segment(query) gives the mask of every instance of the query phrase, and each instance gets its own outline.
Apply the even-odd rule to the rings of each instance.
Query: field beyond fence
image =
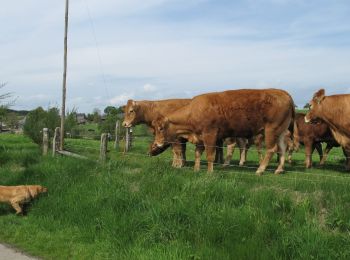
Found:
[[[0,203],[0,240],[17,246],[34,255],[42,257],[64,259],[73,258],[154,259],[292,259],[350,259],[350,175],[344,171],[342,149],[333,148],[324,168],[317,167],[318,156],[314,155],[314,168],[305,170],[303,150],[293,155],[294,165],[287,165],[285,174],[276,177],[270,170],[262,177],[255,176],[258,158],[254,147],[249,151],[246,167],[238,167],[238,152],[236,151],[230,167],[216,166],[213,174],[207,174],[204,155],[201,172],[193,172],[194,146],[188,145],[188,165],[182,169],[171,168],[172,155],[170,150],[157,157],[147,157],[147,151],[151,138],[134,136],[132,149],[127,153],[115,149],[112,140],[108,145],[107,161],[103,164],[98,162],[100,146],[99,140],[75,139],[66,139],[66,150],[86,156],[89,160],[58,156],[41,156],[42,150],[25,137],[5,134],[0,136],[0,185],[42,184],[48,187],[49,192],[32,203],[26,217],[17,217],[9,206]],[[269,169],[276,169],[275,157]]]

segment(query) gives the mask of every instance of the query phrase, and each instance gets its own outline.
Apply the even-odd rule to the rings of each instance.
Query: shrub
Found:
[[[60,121],[59,110],[56,108],[51,108],[47,111],[46,111],[41,107],[39,107],[34,110],[28,113],[23,129],[25,135],[29,136],[35,143],[40,144],[42,143],[42,129],[46,127],[47,128],[49,129],[49,132],[53,133],[55,128],[56,127],[60,125]]]

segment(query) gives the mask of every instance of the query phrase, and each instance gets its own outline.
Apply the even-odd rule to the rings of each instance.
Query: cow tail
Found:
[[[299,133],[296,118],[295,108],[293,104],[293,113],[292,118],[293,122],[291,123],[292,127],[292,131],[291,131],[293,139],[293,149],[294,151],[298,151],[300,146],[299,137]]]

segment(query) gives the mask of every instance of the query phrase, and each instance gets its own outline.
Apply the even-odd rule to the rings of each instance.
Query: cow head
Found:
[[[163,147],[168,145],[170,144],[169,140],[171,140],[171,137],[169,135],[169,130],[168,132],[169,125],[169,121],[167,118],[161,117],[162,118],[158,118],[152,121],[152,126],[153,128],[155,133],[155,137],[153,145],[152,146],[154,151],[156,147],[159,149],[163,149]]]
[[[320,113],[322,109],[322,103],[325,98],[325,90],[323,89],[321,89],[315,93],[312,100],[310,102],[309,112],[305,115],[305,122],[308,123],[313,122],[320,118]]]
[[[138,118],[137,119],[138,114],[137,112],[139,108],[136,101],[132,100],[128,100],[127,104],[124,108],[124,120],[122,125],[125,127],[132,127],[135,122],[137,122]]]
[[[167,144],[161,147],[158,147],[155,143],[155,142],[151,144],[150,144],[149,148],[148,155],[153,156],[159,155],[159,154],[163,152],[169,147],[170,147],[171,144]]]

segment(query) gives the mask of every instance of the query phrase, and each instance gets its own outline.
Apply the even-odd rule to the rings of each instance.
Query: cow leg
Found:
[[[239,166],[243,166],[246,160],[247,152],[247,139],[243,138],[237,138],[237,143],[239,147],[240,151],[240,159]]]
[[[307,168],[311,168],[312,164],[312,155],[314,147],[313,146],[312,142],[306,141],[308,142],[304,142],[305,150],[305,167]]]
[[[323,154],[322,147],[321,143],[316,143],[314,146],[318,153],[320,158],[320,163],[323,159]]]
[[[277,143],[279,136],[276,136],[275,131],[275,129],[270,128],[266,127],[265,130],[265,136],[266,152],[265,156],[256,172],[257,175],[262,175],[270,161],[273,155],[276,151],[277,149]]]
[[[325,160],[326,161],[330,151],[333,147],[334,146],[330,143],[327,143],[327,145],[324,152],[323,156],[320,162],[321,167],[322,166],[325,164]]]
[[[236,144],[236,142],[235,142],[231,139],[230,138],[230,143],[227,144],[227,152],[224,164],[224,166],[226,166],[230,165],[230,162],[232,158]]]
[[[177,143],[172,144],[173,154],[173,159],[172,166],[176,168],[182,168],[180,167],[184,166],[183,155],[182,150],[183,152],[183,148],[181,143],[179,142],[175,142]]]
[[[186,144],[187,140],[183,139],[185,140],[181,140],[182,160],[182,166],[185,166],[186,162]]]
[[[198,145],[196,145],[195,152],[195,160],[194,171],[199,171],[200,169],[201,156],[204,150],[204,145],[202,144]]]
[[[255,137],[254,138],[254,143],[256,147],[258,154],[259,159],[259,163],[260,165],[263,160],[263,153],[260,151],[262,150],[263,136],[264,135],[260,134]]]
[[[216,145],[217,145],[216,153],[215,158],[215,163],[219,164],[223,164],[224,163],[223,156],[223,142],[222,140],[218,140]]]
[[[275,174],[278,174],[283,173],[284,169],[285,159],[286,149],[287,147],[286,138],[285,138],[288,132],[286,131],[280,135],[280,136],[278,140],[279,163],[278,167],[275,172]]]
[[[293,141],[289,138],[287,145],[288,149],[287,147],[288,153],[288,160],[289,164],[292,164],[292,155],[294,150],[294,146]]]
[[[348,171],[350,171],[350,148],[344,148],[343,146],[343,152],[346,158],[346,164],[345,169]]]
[[[216,151],[216,144],[217,136],[216,132],[210,132],[212,133],[207,133],[203,134],[203,140],[206,152],[207,161],[208,165],[208,172],[213,172],[213,167]]]

